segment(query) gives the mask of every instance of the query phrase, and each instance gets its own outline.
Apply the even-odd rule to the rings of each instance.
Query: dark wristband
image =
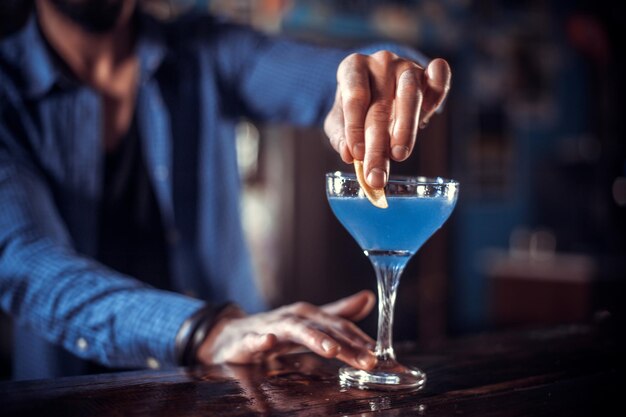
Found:
[[[182,366],[190,366],[197,363],[197,351],[215,323],[217,316],[231,303],[226,303],[218,306],[212,305],[207,305],[196,312],[186,320],[181,327],[176,337],[175,346],[175,351],[177,363]]]

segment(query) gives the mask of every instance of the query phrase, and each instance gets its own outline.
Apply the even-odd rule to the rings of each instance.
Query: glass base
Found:
[[[387,361],[377,365],[373,370],[366,371],[347,366],[343,367],[339,370],[339,379],[342,387],[349,387],[361,389],[380,390],[417,390],[424,387],[426,380],[426,374],[417,368],[404,366],[394,361]]]

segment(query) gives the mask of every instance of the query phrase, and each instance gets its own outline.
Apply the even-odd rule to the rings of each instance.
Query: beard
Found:
[[[76,24],[86,31],[95,34],[103,34],[113,29],[118,21],[123,9],[124,4],[124,0],[49,0],[57,10]]]

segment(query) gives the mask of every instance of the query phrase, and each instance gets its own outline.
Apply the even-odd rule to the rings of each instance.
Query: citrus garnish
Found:
[[[379,208],[384,209],[388,207],[388,204],[385,195],[384,188],[377,189],[373,188],[366,182],[363,169],[363,161],[354,160],[354,165],[356,173],[357,179],[361,188],[364,192],[370,202],[375,206]]]

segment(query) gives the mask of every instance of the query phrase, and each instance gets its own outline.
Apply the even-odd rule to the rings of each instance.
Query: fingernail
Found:
[[[368,352],[363,352],[358,356],[357,361],[362,367],[367,368],[368,368],[373,364],[374,358],[373,354],[371,352],[367,351]]]
[[[401,161],[405,160],[408,156],[409,155],[409,151],[408,147],[400,145],[397,145],[392,148],[392,155],[395,160]]]
[[[358,143],[353,146],[353,156],[357,159],[362,160],[364,159],[365,147],[363,143]]]
[[[370,172],[367,177],[367,181],[371,187],[376,188],[383,188],[385,184],[386,180],[386,172],[379,168],[373,168]]]
[[[327,339],[324,339],[321,344],[324,351],[329,352],[337,347],[336,343],[333,342]]]

